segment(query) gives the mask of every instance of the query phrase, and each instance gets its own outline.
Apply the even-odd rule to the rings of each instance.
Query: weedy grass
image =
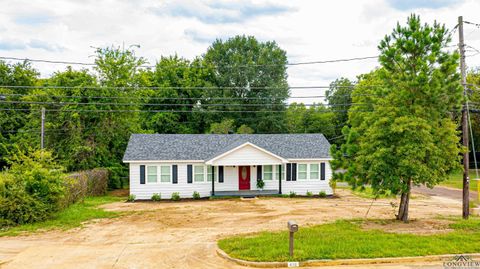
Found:
[[[222,239],[218,243],[219,247],[232,257],[252,261],[301,261],[313,259],[344,259],[415,256],[480,252],[480,218],[472,218],[468,220],[457,220],[449,226],[454,230],[444,234],[424,235],[392,233],[376,230],[363,230],[358,221],[341,220],[331,223],[308,227],[301,227],[295,235],[295,249],[293,258],[288,256],[288,231],[276,232],[265,232]]]
[[[110,218],[119,216],[120,212],[112,212],[99,208],[100,205],[125,200],[123,197],[107,196],[99,196],[97,197],[89,197],[85,198],[84,202],[78,202],[61,211],[56,213],[49,219],[44,221],[28,224],[21,225],[0,229],[0,236],[13,236],[21,234],[42,231],[55,230],[53,229],[65,230],[81,226],[83,222],[94,219]]]
[[[463,173],[462,171],[458,171],[451,174],[450,173],[449,179],[440,183],[439,184],[439,185],[458,189],[462,189],[463,187]],[[473,169],[469,171],[470,183],[470,190],[477,191],[477,187],[478,181],[473,179],[476,179],[476,173]]]

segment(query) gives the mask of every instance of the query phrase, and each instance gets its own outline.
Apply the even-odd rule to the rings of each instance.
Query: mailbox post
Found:
[[[292,258],[293,255],[294,245],[294,233],[298,231],[298,225],[295,221],[291,220],[289,222],[288,220],[289,238],[289,254]]]

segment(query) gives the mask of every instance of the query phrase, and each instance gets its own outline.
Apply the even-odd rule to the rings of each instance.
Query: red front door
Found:
[[[240,166],[238,167],[239,183],[239,190],[250,190],[250,166]]]

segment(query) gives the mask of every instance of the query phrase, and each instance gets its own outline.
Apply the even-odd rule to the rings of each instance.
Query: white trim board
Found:
[[[286,163],[288,162],[287,159],[286,159],[275,154],[271,152],[256,145],[249,142],[247,142],[245,143],[240,145],[215,157],[205,162],[207,164],[212,165],[214,161],[218,160],[238,150],[247,146],[250,146],[258,150],[275,158],[280,160],[281,163]]]

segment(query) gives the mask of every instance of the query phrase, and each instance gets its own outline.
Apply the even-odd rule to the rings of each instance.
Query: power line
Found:
[[[293,66],[308,65],[321,64],[341,62],[345,62],[365,60],[372,59],[377,59],[378,55],[376,56],[370,56],[360,57],[346,58],[326,60],[322,60],[301,62],[286,63],[268,64],[260,64],[238,65],[221,65],[221,68],[242,68],[257,67],[288,66]],[[81,62],[71,61],[55,60],[37,59],[29,58],[25,58],[6,56],[0,56],[0,59],[7,60],[23,61],[44,63],[55,64],[74,65],[89,66],[96,66],[96,63]],[[213,68],[216,66],[206,66],[202,65],[198,66],[193,65],[183,66],[176,65],[172,66],[164,67],[160,66],[157,67],[161,69],[186,68]],[[154,68],[158,66],[156,65],[141,65],[138,67],[147,68]]]
[[[281,98],[269,97],[153,97],[147,96],[143,97],[127,96],[95,96],[83,95],[85,96],[77,95],[55,95],[33,94],[14,94],[0,93],[0,96],[25,97],[25,96],[34,97],[62,98],[69,98],[102,99],[125,99],[129,100],[133,99],[142,100],[148,99],[149,100],[202,100],[206,101],[215,100],[268,100],[279,99]],[[295,99],[318,98],[326,98],[326,95],[313,95],[308,96],[293,96],[287,97],[290,99]],[[346,94],[344,95],[336,95],[339,96],[361,96],[359,95],[353,95]],[[368,95],[374,95],[373,93]],[[363,96],[367,94],[363,94]]]
[[[183,106],[188,107],[221,106],[231,106],[254,107],[277,106],[287,107],[291,106],[290,104],[280,103],[269,103],[253,104],[231,103],[189,103],[185,104],[179,103],[166,103],[168,104],[160,103],[118,103],[104,102],[106,103],[98,102],[63,102],[41,101],[1,101],[0,99],[0,104],[23,104],[38,105],[42,104],[49,105],[65,106],[70,105],[96,105],[100,106],[104,105],[119,106]],[[305,106],[312,107],[321,107],[319,106],[328,107],[346,106],[357,105],[370,105],[365,103],[351,103],[333,104],[329,105],[325,104],[305,104],[301,103]]]
[[[112,109],[97,109],[99,110],[91,109],[46,109],[46,112],[83,112],[106,113],[285,113],[287,110],[148,110]],[[41,111],[38,109],[30,109],[8,108],[0,108],[0,111]],[[342,112],[349,112],[349,110],[327,110],[323,111],[317,111],[317,113]],[[354,112],[366,112],[370,110],[357,110]]]
[[[463,23],[473,25],[479,28],[480,28],[480,24],[478,23],[471,22],[467,21],[463,21]]]
[[[184,89],[187,90],[242,90],[249,89],[247,90],[289,89],[319,89],[342,88],[353,88],[357,87],[366,88],[372,88],[385,87],[385,85],[360,85],[356,84],[354,85],[325,85],[303,86],[232,86],[56,86],[34,85],[0,85],[0,88],[11,89],[66,89],[87,90],[110,89],[115,89],[128,90],[126,89],[142,90],[146,89],[159,90],[165,89],[180,90]]]

